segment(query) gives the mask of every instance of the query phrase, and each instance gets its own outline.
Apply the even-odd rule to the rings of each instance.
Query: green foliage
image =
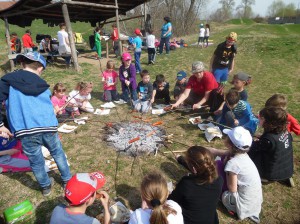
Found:
[[[247,25],[251,25],[255,23],[255,21],[251,19],[248,19],[242,18],[240,19],[232,19],[225,22],[228,24],[242,25],[241,24]]]

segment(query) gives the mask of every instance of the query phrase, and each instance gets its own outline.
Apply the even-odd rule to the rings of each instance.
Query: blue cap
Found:
[[[187,76],[186,72],[182,71],[179,71],[177,74],[177,79],[180,81]]]
[[[33,52],[29,52],[25,54],[18,54],[16,58],[17,61],[22,60],[23,57],[24,59],[24,57],[32,61],[40,62],[44,68],[45,70],[46,66],[46,61],[44,57],[39,53],[35,51]]]

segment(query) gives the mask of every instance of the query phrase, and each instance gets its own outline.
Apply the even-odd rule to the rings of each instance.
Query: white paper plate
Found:
[[[88,117],[83,117],[79,118],[75,118],[74,121],[74,122],[80,125],[87,123],[86,122],[87,119],[88,121]]]
[[[196,116],[198,117],[193,117],[189,119],[189,122],[194,125],[198,125],[196,124],[200,125],[198,124],[202,123],[201,116]],[[196,123],[198,122],[195,122],[196,119],[200,119],[200,122]]]
[[[165,109],[152,109],[152,114],[154,115],[158,115],[166,113],[167,112],[163,110]]]
[[[114,101],[114,103],[122,105],[122,104],[126,104],[127,102],[121,99],[118,101]]]
[[[110,103],[106,103],[102,105],[101,106],[101,107],[106,108],[113,108],[117,106],[112,102],[108,102]]]
[[[202,124],[198,124],[198,127],[201,128],[199,129],[204,131],[208,128],[211,127],[215,127],[215,125],[211,123],[205,123],[207,124],[204,123],[200,123]]]
[[[110,111],[110,109],[96,109],[94,113],[94,114],[99,115],[109,115]]]
[[[64,124],[58,128],[58,131],[64,133],[69,133],[74,131],[77,127],[78,126],[66,125],[68,124]]]

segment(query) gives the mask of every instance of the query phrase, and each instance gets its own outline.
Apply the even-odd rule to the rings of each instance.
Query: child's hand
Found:
[[[101,194],[100,200],[104,208],[108,208],[109,202],[109,194],[108,196],[107,192],[103,191],[100,191],[99,194]]]
[[[13,136],[11,132],[4,126],[3,125],[0,129],[0,136],[6,138],[12,137]]]
[[[198,104],[194,104],[193,106],[193,110],[198,109],[202,108],[200,107],[202,106]]]
[[[126,80],[125,79],[125,83],[128,87],[130,85],[130,81]]]
[[[222,112],[222,110],[217,110],[213,112],[215,116],[216,115],[220,115]]]
[[[151,99],[150,102],[152,105],[154,103],[154,99]]]
[[[239,121],[236,119],[234,119],[234,125],[237,126],[239,125]]]

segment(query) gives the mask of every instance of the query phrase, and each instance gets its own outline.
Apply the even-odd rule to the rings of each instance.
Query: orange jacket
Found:
[[[25,48],[31,48],[35,46],[32,40],[32,37],[27,33],[25,33],[22,38],[23,46]]]

